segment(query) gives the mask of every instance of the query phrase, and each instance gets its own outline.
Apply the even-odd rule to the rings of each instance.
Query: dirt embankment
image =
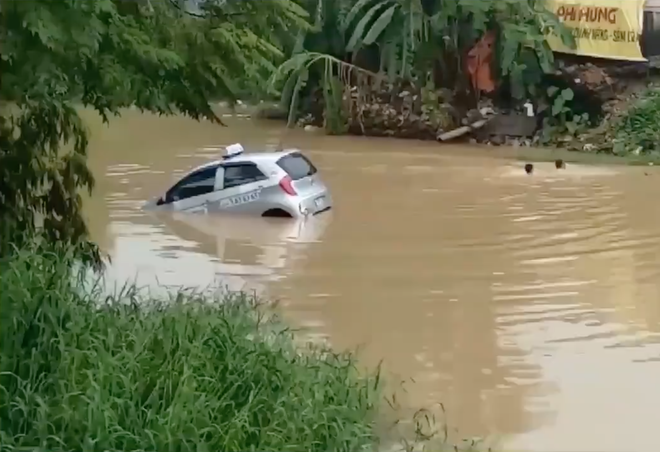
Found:
[[[552,106],[544,95],[537,99],[531,99],[528,105],[519,105],[514,108],[502,101],[501,93],[482,97],[478,102],[457,95],[446,89],[431,90],[407,84],[391,84],[385,83],[345,89],[343,94],[342,129],[333,133],[445,141],[449,139],[468,140],[495,145],[507,144],[518,145],[548,145],[582,151],[612,153],[610,132],[613,124],[649,86],[660,79],[660,69],[652,63],[630,63],[571,56],[558,59],[556,72],[545,77],[542,92],[551,87],[561,90],[571,89],[572,97],[566,104],[569,117],[588,117],[579,128],[549,127],[555,118],[551,117]],[[319,90],[306,103],[298,123],[305,128],[323,127],[330,113],[323,109],[323,93]],[[273,119],[287,119],[288,113],[277,108],[268,108],[258,112],[257,117]]]

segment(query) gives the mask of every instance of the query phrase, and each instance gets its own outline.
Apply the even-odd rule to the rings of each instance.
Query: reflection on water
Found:
[[[138,282],[148,285],[225,286],[259,291],[281,300],[290,322],[305,327],[311,337],[324,337],[337,348],[360,348],[365,364],[374,365],[382,359],[392,381],[407,380],[407,406],[420,407],[443,401],[452,425],[463,435],[493,435],[505,438],[509,450],[544,451],[648,451],[660,448],[660,437],[654,430],[654,407],[660,404],[655,382],[660,379],[659,233],[660,209],[651,197],[660,187],[660,174],[631,168],[572,165],[558,172],[552,163],[537,163],[534,175],[525,175],[521,165],[492,157],[488,150],[408,141],[322,136],[234,119],[227,128],[176,118],[160,118],[128,112],[106,129],[93,117],[92,165],[98,180],[97,193],[85,206],[94,238],[113,256],[112,276],[121,282],[138,274]],[[303,149],[318,166],[336,201],[333,213],[302,221],[143,213],[141,203],[168,187],[182,172],[218,155],[218,146],[241,141],[247,149],[273,149],[280,141]]]
[[[108,277],[119,285],[128,280],[137,282],[139,286],[173,288],[182,287],[217,287],[225,289],[264,292],[266,283],[281,279],[306,244],[317,242],[331,217],[327,215],[298,220],[291,220],[272,218],[250,218],[174,213],[159,213],[144,217],[160,226],[120,221],[111,224],[111,234],[116,237],[114,246],[110,251],[112,262]]]

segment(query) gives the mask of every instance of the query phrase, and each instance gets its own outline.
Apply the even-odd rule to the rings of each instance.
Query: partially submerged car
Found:
[[[145,208],[159,210],[170,210],[188,212],[230,212],[256,214],[255,215],[299,218],[317,214],[329,210],[332,206],[332,200],[328,189],[319,177],[317,169],[309,159],[296,149],[275,152],[245,153],[241,144],[227,146],[227,153],[222,159],[205,164],[195,168],[167,191],[163,196],[148,202]]]

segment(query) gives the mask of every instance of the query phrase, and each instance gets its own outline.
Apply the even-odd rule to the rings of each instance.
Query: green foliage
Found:
[[[466,70],[466,54],[487,31],[495,32],[497,39],[494,68],[501,86],[506,84],[513,98],[520,101],[537,94],[535,90],[544,74],[554,70],[554,58],[546,40],[547,33],[557,33],[567,45],[574,46],[574,39],[568,30],[541,0],[503,0],[495,2],[478,0],[357,0],[350,1],[337,2],[342,13],[334,15],[335,34],[343,35],[345,44],[343,55],[336,51],[332,57],[347,64],[351,57],[353,65],[358,55],[376,52],[381,75],[386,75],[390,83],[404,79],[412,82],[418,87],[424,86],[430,78],[438,86],[460,92],[470,92],[471,86]],[[291,96],[296,80],[287,79],[282,102],[291,107],[293,117],[298,107]],[[299,67],[301,47],[279,72],[287,72],[292,65]],[[307,49],[312,55],[306,61],[321,60],[318,56],[323,50]],[[355,86],[360,84],[351,78],[338,76],[338,80]],[[309,0],[316,5],[327,4],[322,0]],[[339,64],[335,64],[335,77],[340,71]],[[299,71],[297,76],[306,77],[305,71]]]
[[[277,64],[282,62],[285,56],[285,50],[295,45],[296,34],[311,30],[310,17],[306,9],[291,0],[266,1],[262,2],[242,1],[205,0],[201,6],[206,15],[206,20],[201,22],[206,28],[201,35],[203,41],[209,39],[212,43],[216,39],[220,39],[219,46],[214,49],[199,48],[200,57],[209,61],[217,58],[222,66],[227,55],[236,60],[227,82],[235,84],[239,89],[231,94],[255,100],[260,99],[268,93],[267,80],[275,69]],[[222,98],[231,100],[232,96],[223,95]]]
[[[541,144],[549,144],[559,140],[563,140],[567,137],[574,137],[588,128],[589,124],[590,118],[588,113],[576,114],[571,107],[571,104],[574,100],[575,95],[572,89],[568,88],[561,90],[555,86],[551,86],[547,88],[545,97],[541,97],[542,103],[537,113],[546,114],[543,121],[542,133],[540,137]]]
[[[616,123],[614,129],[613,151],[617,154],[627,154],[629,153],[642,154],[660,153],[660,89],[656,88],[652,88],[642,95],[635,105],[632,106]]]
[[[181,293],[169,301],[141,298],[134,289],[126,289],[120,297],[108,297],[97,289],[83,290],[75,284],[77,274],[71,270],[72,253],[58,254],[37,247],[24,249],[0,263],[0,440],[3,450],[47,450],[52,452],[78,450],[155,451],[359,451],[376,444],[372,423],[379,392],[379,379],[358,377],[353,357],[317,348],[296,350],[290,333],[255,300],[244,295],[229,295],[214,299],[191,293]]]
[[[408,78],[417,75],[412,73],[415,53],[419,46],[429,41],[430,36],[431,18],[424,14],[421,2],[417,0],[360,0],[355,3],[342,24],[342,29],[350,38],[348,42],[347,51],[354,51],[362,47],[377,44],[379,49],[381,66],[387,74],[390,81],[400,78]]]
[[[551,110],[552,116],[559,116],[566,113],[571,110],[566,106],[568,102],[572,101],[574,98],[574,93],[572,89],[566,88],[560,91],[558,87],[552,86],[547,89],[548,98],[553,99]]]
[[[87,133],[75,111],[70,106],[55,102],[45,103],[34,103],[20,110],[19,114],[0,116],[0,255],[11,253],[11,244],[20,244],[41,221],[44,237],[53,242],[77,242],[86,235],[87,231],[81,212],[81,198],[77,190],[82,187],[91,191],[94,180],[86,165]],[[94,262],[100,262],[98,251],[94,245],[82,241],[83,256],[90,258]],[[73,150],[61,155],[59,141],[73,142]]]
[[[544,2],[536,0],[505,0],[498,2],[492,2],[493,10],[490,17],[491,23],[499,32],[498,41],[498,58],[500,74],[508,79],[513,97],[519,100],[523,100],[529,97],[539,97],[536,88],[540,83],[542,75],[546,73],[551,73],[554,69],[554,56],[546,40],[546,35],[550,33],[557,34],[568,47],[575,47],[575,42],[571,33],[559,20],[553,12],[546,8]]]
[[[343,112],[344,89],[352,83],[364,83],[378,79],[378,75],[369,71],[326,54],[304,52],[296,55],[285,62],[272,74],[270,82],[271,86],[276,86],[284,80],[283,99],[290,99],[288,124],[290,128],[295,124],[298,102],[302,91],[312,69],[321,68],[323,93],[326,110],[325,126],[327,131],[334,134],[341,133],[346,124],[341,119]]]
[[[183,113],[195,119],[205,118],[220,123],[207,101],[213,98],[233,100],[245,92],[263,93],[268,77],[283,54],[280,48],[291,31],[306,26],[306,12],[293,1],[263,2],[243,2],[208,0],[201,4],[201,16],[189,14],[185,9],[186,2],[171,0],[0,0],[0,48],[2,52],[0,60],[0,219],[3,234],[0,238],[0,254],[6,254],[8,243],[18,243],[25,233],[38,227],[49,239],[75,243],[84,240],[87,232],[81,212],[80,189],[92,190],[95,181],[86,166],[87,133],[74,108],[74,101],[94,107],[105,119],[130,105],[162,114]]]
[[[325,113],[324,124],[327,131],[332,134],[340,134],[345,132],[346,121],[343,103],[344,99],[344,91],[342,82],[340,78],[334,75],[331,64],[326,64],[323,80],[323,92],[325,108]]]
[[[346,44],[342,33],[338,32],[340,25],[350,6],[353,0],[300,0],[309,16],[312,27],[301,27],[296,36],[296,45],[290,51],[288,56],[294,55],[303,51],[315,52],[327,54],[337,57],[343,57],[345,53]]]
[[[294,125],[303,98],[307,107],[314,104],[319,87],[324,98],[328,96],[330,85],[329,80],[326,80],[327,66],[322,64],[309,65],[302,63],[298,56],[302,53],[310,53],[303,59],[312,61],[316,54],[337,58],[341,61],[346,55],[346,45],[343,34],[338,32],[341,23],[347,12],[352,0],[301,0],[310,19],[312,27],[301,27],[295,35],[295,44],[289,48],[288,56],[291,61],[271,73],[271,83],[269,87],[271,93],[280,95],[280,104],[289,110],[288,124]],[[287,77],[285,73],[292,70],[291,65],[298,67],[295,77]],[[274,79],[284,85],[281,91],[273,88],[272,83]],[[343,126],[334,132],[339,133]]]
[[[422,112],[421,119],[430,123],[438,130],[448,130],[455,126],[453,118],[446,108],[443,108],[449,99],[441,99],[433,83],[429,80],[420,92],[422,104],[421,111]]]
[[[381,46],[383,59],[397,58],[400,64],[393,65],[399,77],[411,76],[410,62],[415,58],[418,67],[428,69],[432,67],[426,59],[436,59],[444,63],[443,71],[461,72],[465,53],[485,32],[492,30],[498,32],[498,62],[501,75],[511,80],[513,93],[516,98],[523,99],[538,81],[539,74],[552,70],[554,59],[545,37],[547,32],[559,33],[563,40],[570,45],[574,45],[572,36],[551,11],[546,8],[542,2],[531,0],[504,0],[496,2],[489,2],[470,0],[451,0],[424,2],[420,0],[362,0],[357,2],[347,16],[343,29],[348,31],[355,22],[347,50],[377,42]],[[445,67],[448,63],[455,67]]]

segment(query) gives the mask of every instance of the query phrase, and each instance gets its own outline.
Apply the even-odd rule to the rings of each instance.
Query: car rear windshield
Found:
[[[300,153],[291,153],[279,159],[277,163],[289,176],[293,180],[298,180],[315,174],[317,170],[310,160]]]

